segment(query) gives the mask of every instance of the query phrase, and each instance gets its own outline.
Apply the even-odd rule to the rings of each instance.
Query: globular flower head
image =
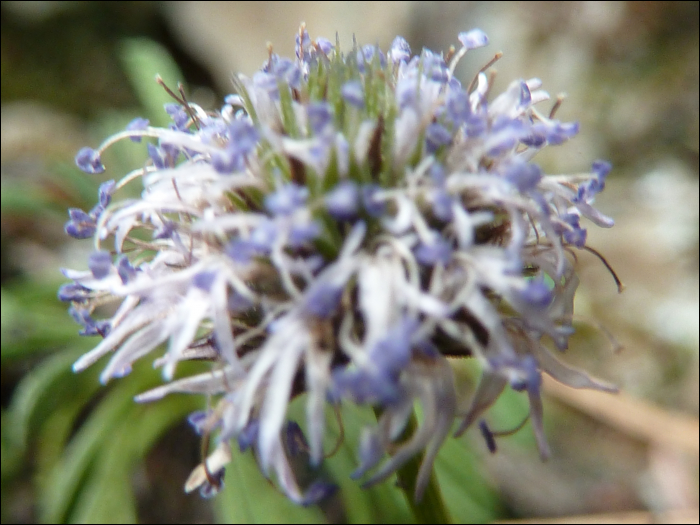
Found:
[[[373,405],[381,415],[376,426],[363,429],[356,478],[369,474],[366,486],[384,480],[417,453],[425,452],[416,485],[416,498],[425,490],[435,456],[457,420],[457,435],[476,422],[506,386],[527,395],[541,455],[549,454],[542,427],[541,381],[543,372],[570,386],[614,390],[609,386],[563,364],[547,344],[565,350],[572,331],[573,299],[578,283],[573,264],[574,251],[586,248],[585,219],[605,228],[614,224],[591,205],[603,187],[611,165],[596,160],[588,174],[548,175],[532,160],[541,149],[574,138],[579,124],[560,122],[537,108],[549,98],[538,79],[516,80],[502,94],[489,98],[490,80],[482,71],[466,89],[452,74],[462,55],[489,42],[480,29],[459,34],[460,48],[449,59],[427,50],[413,56],[407,41],[397,36],[388,53],[369,45],[344,55],[326,39],[311,40],[303,26],[297,35],[295,60],[271,55],[254,78],[236,77],[235,90],[220,112],[208,112],[184,99],[165,107],[174,124],[162,130],[139,118],[96,150],[84,147],[76,157],[77,166],[89,173],[102,173],[101,152],[117,139],[148,140],[144,168],[100,187],[99,202],[91,212],[71,208],[65,232],[77,238],[94,238],[95,248],[84,271],[63,270],[72,281],[58,292],[86,333],[103,339],[73,365],[77,373],[109,354],[101,382],[129,374],[133,362],[166,346],[155,362],[167,383],[136,398],[140,402],[154,401],[172,393],[205,393],[218,401],[210,411],[193,413],[189,419],[197,433],[217,434],[219,443],[207,461],[195,470],[185,486],[210,496],[222,482],[233,439],[242,450],[253,447],[264,475],[274,472],[283,491],[298,504],[311,504],[333,491],[321,481],[302,492],[294,478],[286,451],[304,448],[315,465],[323,461],[324,406],[346,402]],[[459,413],[452,368],[454,358],[477,358],[484,372],[467,413]],[[214,361],[212,372],[173,380],[177,364],[194,358]],[[286,418],[288,402],[297,395],[306,396],[306,432]],[[419,429],[406,440],[398,441],[417,400],[425,414]],[[120,187],[140,178],[144,186],[140,199],[113,200]],[[94,320],[96,306],[112,301],[119,305],[111,318]],[[495,436],[483,422],[480,427],[490,449],[495,449]]]

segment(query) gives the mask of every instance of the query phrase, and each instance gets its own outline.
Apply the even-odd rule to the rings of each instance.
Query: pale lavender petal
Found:
[[[482,30],[478,29],[473,29],[467,32],[463,32],[458,35],[459,40],[465,48],[469,49],[473,49],[481,47],[488,45],[489,41],[487,36]]]

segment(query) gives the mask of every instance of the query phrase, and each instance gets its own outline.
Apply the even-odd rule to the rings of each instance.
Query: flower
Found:
[[[234,438],[242,451],[253,447],[264,475],[274,472],[284,494],[299,504],[312,504],[334,490],[321,480],[302,490],[296,481],[285,450],[307,449],[313,465],[323,461],[324,406],[348,402],[373,405],[379,412],[377,425],[363,430],[356,477],[368,476],[365,486],[385,479],[418,453],[425,453],[416,481],[415,499],[420,499],[430,478],[433,460],[458,419],[457,436],[476,422],[507,386],[528,396],[531,418],[542,457],[549,453],[543,430],[540,391],[543,372],[573,387],[614,391],[614,387],[563,364],[545,342],[545,336],[563,351],[572,332],[573,299],[578,283],[572,257],[576,249],[588,249],[582,216],[603,228],[614,224],[591,205],[612,167],[604,161],[594,161],[590,174],[548,176],[532,159],[542,149],[575,137],[579,124],[558,122],[535,107],[549,98],[538,79],[513,81],[505,92],[489,101],[490,79],[481,71],[466,90],[453,75],[457,61],[467,52],[489,43],[480,29],[459,34],[462,47],[449,60],[427,50],[412,56],[408,42],[397,36],[386,56],[377,46],[365,46],[345,56],[326,39],[311,40],[303,25],[298,34],[295,61],[272,54],[252,80],[241,75],[221,112],[208,112],[182,99],[165,107],[174,122],[167,130],[138,119],[97,149],[83,148],[75,161],[86,173],[102,173],[102,151],[118,139],[148,140],[144,168],[100,187],[99,203],[90,213],[71,208],[65,232],[76,238],[94,238],[96,251],[89,258],[86,271],[63,270],[71,281],[58,292],[86,333],[104,338],[73,365],[76,373],[110,355],[100,378],[103,383],[128,374],[134,362],[167,344],[166,352],[155,360],[167,383],[136,397],[138,402],[152,402],[172,393],[207,393],[217,401],[210,411],[193,413],[189,420],[199,434],[217,434],[217,447],[185,484],[210,496],[220,487]],[[467,413],[460,413],[451,364],[467,356],[482,364],[482,377]],[[190,359],[209,359],[216,364],[211,372],[173,380],[177,364]],[[306,401],[305,431],[285,418],[290,399],[303,394]],[[424,421],[413,434],[398,442],[417,400],[423,405]],[[138,178],[144,185],[140,199],[111,200],[115,192]],[[94,320],[97,307],[111,301],[119,304],[111,318]],[[483,421],[478,424],[490,450],[496,450],[494,434]]]

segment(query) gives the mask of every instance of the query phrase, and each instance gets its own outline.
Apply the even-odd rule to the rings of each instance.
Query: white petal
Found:
[[[582,371],[564,364],[560,361],[546,348],[541,344],[535,344],[533,347],[533,352],[539,363],[541,369],[546,372],[556,380],[573,388],[577,388],[594,389],[613,393],[618,392],[618,388],[611,384],[591,377]]]
[[[360,310],[363,316],[365,328],[365,348],[370,348],[385,335],[390,326],[394,323],[397,313],[395,298],[391,284],[393,280],[391,274],[393,267],[380,258],[373,258],[364,261],[358,272],[358,278],[359,295],[358,300]]]
[[[396,214],[393,218],[385,217],[382,218],[382,226],[388,231],[396,235],[399,235],[406,232],[412,226],[413,206],[412,202],[403,196],[399,196],[395,200],[398,209]]]
[[[73,365],[73,372],[79,372],[84,370],[93,364],[120,344],[127,336],[153,321],[164,314],[167,310],[156,308],[152,306],[143,306],[136,309],[126,318],[124,322],[115,328],[93,349],[79,358]]]
[[[112,358],[100,376],[100,380],[104,385],[108,382],[110,378],[119,373],[138,359],[146,355],[157,346],[166,340],[171,333],[174,327],[171,321],[167,319],[165,320],[157,321],[144,328],[129,338],[121,347]]]
[[[408,158],[414,150],[420,134],[420,122],[418,116],[413,108],[407,107],[401,113],[395,124],[395,138],[393,152],[393,167],[397,170],[403,168],[406,164]]]
[[[174,316],[177,320],[177,328],[172,335],[163,371],[163,376],[166,381],[172,380],[176,365],[181,358],[183,352],[193,341],[200,323],[207,313],[210,305],[210,300],[209,296],[199,289],[192,287],[190,291],[183,300],[178,311]]]
[[[213,453],[206,458],[207,470],[211,473],[216,473],[231,461],[232,457],[231,450],[228,442],[221,442],[217,447]],[[208,480],[204,465],[200,464],[192,471],[185,484],[185,492],[189,493],[198,488]]]
[[[325,422],[325,406],[326,394],[330,381],[330,366],[333,353],[326,350],[313,346],[307,347],[305,366],[307,390],[307,399],[306,410],[311,461],[313,465],[319,465],[323,457],[323,438]]]
[[[354,153],[356,162],[360,165],[362,165],[366,162],[369,149],[377,124],[377,122],[373,120],[366,120],[360,126],[354,144]]]
[[[172,393],[192,393],[213,395],[226,392],[234,385],[244,377],[241,373],[229,366],[221,370],[216,370],[184,378],[155,388],[135,396],[134,401],[141,403],[152,402],[160,399]]]
[[[259,450],[262,471],[267,473],[273,458],[273,451],[275,444],[279,437],[286,414],[294,377],[297,371],[299,363],[305,349],[309,343],[307,334],[300,333],[284,340],[284,352],[276,362],[270,374],[270,379],[266,390],[265,399],[260,413]]]

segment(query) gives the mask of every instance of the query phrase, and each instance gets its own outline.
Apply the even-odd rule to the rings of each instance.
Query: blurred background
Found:
[[[548,520],[555,522],[698,522],[699,303],[698,72],[698,2],[2,2],[1,262],[2,306],[2,462],[1,517],[3,523],[60,522],[401,522],[409,519],[401,494],[390,482],[364,492],[346,477],[353,470],[356,430],[366,413],[347,415],[348,445],[327,463],[342,492],[320,508],[302,509],[290,504],[263,480],[249,456],[237,458],[227,471],[227,488],[211,502],[181,492],[186,477],[199,460],[200,443],[183,419],[203,401],[182,396],[149,406],[135,406],[131,396],[161,381],[147,362],[127,380],[101,388],[97,381],[98,368],[74,376],[69,365],[95,342],[83,339],[55,293],[63,280],[58,268],[84,268],[90,243],[70,240],[63,232],[68,207],[92,208],[100,181],[118,177],[146,157],[134,144],[120,145],[104,157],[108,172],[95,178],[78,171],[72,160],[80,146],[95,146],[139,115],[163,124],[167,97],[152,79],[159,72],[172,87],[181,79],[191,99],[210,110],[220,106],[234,72],[253,74],[266,58],[268,41],[280,55],[293,56],[294,35],[303,20],[312,36],[338,37],[345,51],[356,41],[387,48],[396,34],[404,36],[417,54],[423,46],[439,52],[457,44],[458,33],[478,26],[490,36],[491,46],[467,54],[456,72],[465,83],[500,50],[495,94],[516,78],[539,77],[551,95],[568,94],[557,117],[581,122],[580,136],[536,159],[548,174],[584,172],[596,158],[609,159],[615,167],[596,206],[617,221],[613,230],[589,229],[590,244],[606,258],[627,287],[620,296],[609,272],[597,257],[581,251],[576,333],[565,360],[621,387],[619,396],[571,390],[546,382],[545,424],[553,455],[547,464],[540,463],[529,426],[514,436],[499,440],[499,452],[491,457],[474,430],[444,446],[435,468],[455,521]],[[528,410],[525,398],[506,394],[487,415],[496,429],[514,427]]]

